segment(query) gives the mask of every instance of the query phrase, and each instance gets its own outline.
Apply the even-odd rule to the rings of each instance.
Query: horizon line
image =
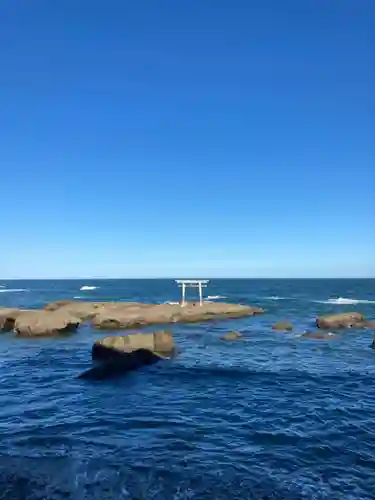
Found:
[[[101,280],[113,281],[120,280],[165,280],[188,279],[193,279],[192,276],[182,276],[178,276],[144,277],[67,277],[29,277],[23,278],[19,277],[15,278],[0,278],[0,281],[81,281],[86,280],[90,281]],[[361,279],[375,279],[375,276],[337,276],[333,277],[327,276],[318,276],[314,277],[310,276],[301,276],[297,277],[285,276],[280,277],[272,276],[254,276],[240,277],[232,276],[234,277],[206,276],[202,276],[198,277],[194,275],[196,279],[221,280],[304,280],[321,280],[344,279],[351,279],[356,280]]]

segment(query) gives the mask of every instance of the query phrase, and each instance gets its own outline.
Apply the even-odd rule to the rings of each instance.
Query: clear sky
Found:
[[[375,276],[375,209],[374,180],[375,106],[374,45],[375,1],[366,0],[0,0],[0,143],[1,203],[0,278],[33,277],[284,276]]]

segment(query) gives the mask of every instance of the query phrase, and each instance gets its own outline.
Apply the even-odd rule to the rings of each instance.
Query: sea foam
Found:
[[[336,298],[331,298],[327,300],[323,300],[315,301],[315,302],[327,304],[342,305],[346,305],[367,304],[375,304],[375,300],[359,299],[349,298],[340,297]]]

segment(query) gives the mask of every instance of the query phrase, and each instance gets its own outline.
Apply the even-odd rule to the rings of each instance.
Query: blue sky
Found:
[[[174,0],[62,0],[2,0],[0,6],[0,137],[1,211],[0,276],[4,278],[25,277],[292,276],[375,276],[374,118],[375,114],[374,39],[370,32],[375,20],[375,3],[371,0],[192,0],[181,2]]]

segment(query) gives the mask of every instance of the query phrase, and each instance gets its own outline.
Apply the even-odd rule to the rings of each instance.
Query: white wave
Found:
[[[207,296],[206,299],[209,300],[225,299],[227,297],[220,295],[216,295],[214,296]]]
[[[177,305],[181,304],[179,302],[167,301],[165,302],[164,303],[164,304],[173,305]]]
[[[97,286],[91,286],[85,285],[80,288],[80,291],[87,291],[94,290],[98,288]]]
[[[0,293],[12,293],[23,292],[27,292],[30,290],[26,289],[2,289],[1,288]]]
[[[375,300],[359,299],[355,299],[340,297],[336,298],[331,298],[327,300],[315,301],[315,302],[327,304],[340,305],[346,305],[367,304],[375,304]]]
[[[267,296],[269,297],[265,297],[265,299],[270,300],[285,300],[289,299],[287,297],[273,296]]]

